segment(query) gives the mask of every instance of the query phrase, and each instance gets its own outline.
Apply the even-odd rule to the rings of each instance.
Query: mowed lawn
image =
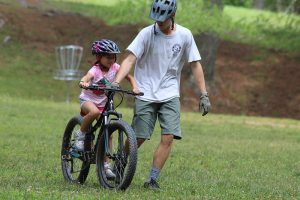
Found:
[[[60,148],[63,131],[68,119],[72,116],[78,114],[78,106],[76,102],[70,104],[45,101],[36,101],[0,95],[0,195],[0,199],[300,199],[300,121],[294,120],[208,114],[206,118],[197,113],[182,113],[182,128],[184,137],[182,141],[175,141],[172,153],[160,177],[159,182],[163,190],[159,193],[142,189],[143,182],[147,179],[152,160],[152,153],[159,140],[159,130],[157,126],[152,139],[144,144],[139,150],[137,171],[130,187],[124,192],[110,191],[102,189],[97,181],[94,165],[91,170],[86,183],[82,186],[66,184],[63,179],[60,166]],[[131,122],[132,109],[120,108],[125,120]]]

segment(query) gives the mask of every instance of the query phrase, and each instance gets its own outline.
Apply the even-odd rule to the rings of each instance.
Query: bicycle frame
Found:
[[[115,93],[119,91],[124,92],[124,91],[129,94],[139,95],[143,95],[143,93],[137,94],[136,94],[132,92],[119,89],[110,89],[93,85],[85,89],[92,89],[105,90],[107,98],[107,101],[103,111],[100,116],[95,125],[93,125],[87,133],[86,136],[86,141],[90,141],[92,142],[95,138],[95,134],[94,134],[96,131],[100,126],[100,130],[95,144],[93,149],[90,150],[90,148],[89,144],[85,143],[84,158],[84,160],[89,162],[94,163],[95,159],[95,153],[94,149],[97,149],[99,139],[103,133],[104,135],[105,133],[105,150],[106,154],[109,158],[113,158],[114,155],[112,155],[109,146],[109,140],[108,131],[107,127],[111,119],[112,120],[119,120],[122,118],[122,114],[115,111],[114,104],[114,97]],[[112,115],[116,117],[117,118],[108,118]],[[120,138],[119,138],[123,143],[123,139],[121,136]]]
[[[109,138],[108,134],[107,125],[109,124],[109,120],[118,120],[122,118],[122,114],[118,113],[119,112],[114,111],[114,102],[113,98],[115,93],[111,91],[109,91],[107,97],[107,102],[102,113],[101,114],[95,125],[91,127],[90,131],[87,133],[87,137],[88,135],[92,135],[92,141],[94,138],[94,134],[99,127],[100,127],[100,132],[99,130],[98,138],[103,134],[105,134],[105,151],[107,155],[108,156],[112,156],[109,147],[108,137]],[[110,119],[108,118],[112,115],[118,117],[114,119]],[[98,143],[98,139],[97,140],[95,146],[95,150],[97,147]]]

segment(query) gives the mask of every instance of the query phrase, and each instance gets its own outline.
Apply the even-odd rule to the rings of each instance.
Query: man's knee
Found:
[[[171,146],[173,142],[174,136],[171,134],[164,134],[163,136],[162,134],[161,140],[161,144],[165,146]]]

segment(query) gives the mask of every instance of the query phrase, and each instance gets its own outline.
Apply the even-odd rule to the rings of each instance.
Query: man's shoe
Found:
[[[147,181],[144,183],[144,188],[151,189],[156,191],[160,191],[161,190],[157,182],[155,181],[157,180],[151,179]]]
[[[78,151],[83,151],[84,149],[84,143],[85,135],[82,135],[82,133],[80,131],[79,129],[76,133],[75,131],[74,140],[73,148]]]

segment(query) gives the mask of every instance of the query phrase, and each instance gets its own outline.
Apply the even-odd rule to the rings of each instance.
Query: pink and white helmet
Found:
[[[93,42],[92,47],[92,53],[93,55],[106,54],[116,54],[120,53],[120,51],[116,43],[110,40],[106,39],[104,39],[97,41]]]

